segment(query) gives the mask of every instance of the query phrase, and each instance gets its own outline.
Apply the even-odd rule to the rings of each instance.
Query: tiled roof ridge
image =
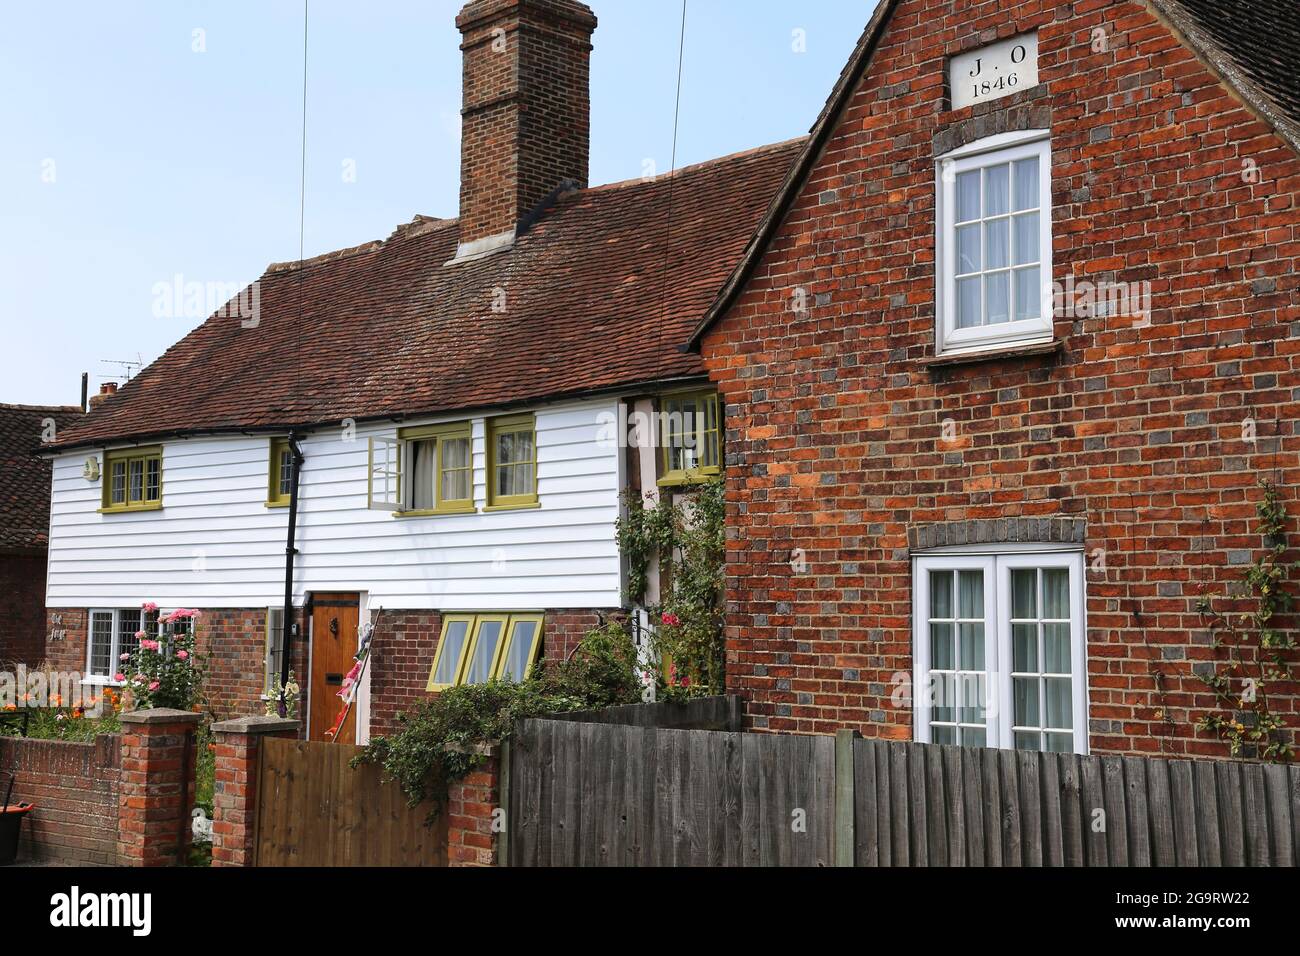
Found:
[[[707,171],[717,166],[750,158],[762,156],[788,148],[807,139],[807,134],[759,146],[679,167],[673,171],[657,175],[652,178],[639,177],[588,187],[573,194],[578,197],[601,192],[647,185],[663,179],[684,177],[693,174]]]
[[[10,403],[0,402],[0,411],[33,411],[80,413],[84,410],[80,405],[53,405]]]

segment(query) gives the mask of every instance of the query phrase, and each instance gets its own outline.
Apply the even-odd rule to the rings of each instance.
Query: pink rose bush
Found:
[[[203,669],[195,651],[195,645],[198,611],[184,608],[159,616],[157,603],[149,602],[143,605],[144,628],[137,633],[138,645],[131,653],[122,655],[123,666],[114,679],[124,685],[130,700],[130,709],[170,708],[189,711],[197,709],[201,692]]]

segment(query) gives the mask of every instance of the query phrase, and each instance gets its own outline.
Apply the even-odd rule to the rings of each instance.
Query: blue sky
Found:
[[[104,360],[150,361],[202,320],[199,316],[155,316],[156,286],[175,282],[244,283],[259,277],[268,263],[298,258],[303,4],[297,0],[144,0],[130,3],[44,1],[6,5],[0,50],[0,318],[4,331],[0,402],[76,404],[81,371],[90,371],[92,385],[122,378],[122,368]],[[458,207],[460,56],[454,18],[463,0],[310,0],[305,247],[308,256],[386,236],[417,213],[454,217]],[[807,133],[867,20],[876,0],[689,0],[678,163],[683,165]],[[601,22],[593,42],[592,184],[639,177],[648,158],[662,171],[670,167],[680,11],[679,0],[589,0]],[[807,51],[795,52],[797,30]]]

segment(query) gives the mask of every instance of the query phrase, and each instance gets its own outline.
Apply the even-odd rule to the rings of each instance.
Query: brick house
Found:
[[[45,651],[45,595],[51,492],[51,466],[36,453],[43,439],[81,418],[80,407],[0,404],[0,593],[6,598],[0,609],[0,666],[18,662],[34,665],[42,662]]]
[[[459,13],[464,65],[461,214],[457,221],[418,217],[385,240],[269,268],[257,284],[196,329],[47,448],[54,468],[53,567],[45,603],[63,619],[68,639],[48,651],[58,665],[111,684],[119,656],[133,644],[144,601],[201,610],[210,706],[221,717],[257,712],[288,658],[306,694],[307,736],[319,740],[339,711],[334,697],[370,624],[373,653],[344,741],[392,730],[396,713],[443,687],[521,673],[531,660],[565,658],[592,627],[629,607],[615,526],[626,490],[656,493],[719,471],[717,408],[701,358],[680,348],[737,262],[802,143],[766,147],[653,178],[589,188],[589,60],[596,17],[577,0],[474,0]],[[659,409],[693,424],[631,441],[627,433]],[[82,473],[87,456],[102,465],[94,480]]]
[[[1225,672],[1198,603],[1203,592],[1234,584],[1265,547],[1254,523],[1261,475],[1274,480],[1294,520],[1300,509],[1296,416],[1300,382],[1300,22],[1293,5],[1230,0],[882,0],[759,233],[693,337],[726,406],[729,541],[728,678],[761,729],[809,733],[856,727],[869,736],[1064,751],[1224,755],[1227,746],[1194,724],[1216,701],[1200,677]],[[1270,707],[1296,724],[1294,682],[1269,686]]]

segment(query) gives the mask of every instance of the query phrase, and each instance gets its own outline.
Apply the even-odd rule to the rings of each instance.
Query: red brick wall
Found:
[[[100,736],[93,744],[0,737],[0,769],[15,773],[14,800],[37,805],[23,822],[19,858],[87,865],[113,865],[117,859],[116,853],[120,767],[120,736]]]
[[[0,594],[6,597],[0,604],[0,663],[23,662],[32,665],[42,663],[45,646],[45,618],[44,609],[47,554],[43,551],[33,554],[0,554]]]
[[[891,679],[911,670],[909,533],[922,526],[974,519],[1062,516],[1086,519],[1086,549],[1106,556],[1087,576],[1091,746],[1098,751],[1224,754],[1223,745],[1194,731],[1195,718],[1214,702],[1192,670],[1215,657],[1195,607],[1202,584],[1235,581],[1262,542],[1251,530],[1260,475],[1277,477],[1293,514],[1299,514],[1295,389],[1299,384],[1300,160],[1229,92],[1140,2],[904,0],[892,17],[869,72],[740,298],[704,341],[703,354],[728,404],[728,689],[748,696],[757,727],[815,733],[851,726],[871,735],[910,737],[911,713],[890,705]],[[972,138],[1047,123],[1052,129],[1054,279],[1152,282],[1151,326],[1137,329],[1131,317],[1057,319],[1061,357],[994,361],[943,370],[922,363],[934,354],[935,155]],[[1036,27],[1040,29],[1040,86],[988,105],[946,112],[944,56]],[[1274,707],[1296,714],[1295,684],[1270,687]],[[1244,419],[1257,422],[1258,441],[1243,442]],[[956,442],[941,443],[942,421],[956,424]],[[789,308],[799,288],[808,296],[805,314]],[[1261,172],[1256,184],[1242,179],[1248,160]],[[1092,48],[1097,28],[1106,32],[1107,50]]]
[[[88,611],[84,609],[51,608],[46,610],[46,637],[44,658],[53,670],[85,672],[87,660]]]
[[[567,178],[585,187],[588,177],[590,126],[590,38],[597,22],[587,6],[572,0],[479,0],[464,7],[456,22],[462,31],[464,108],[462,131],[462,173],[460,215],[460,241],[469,242],[507,232]]]

